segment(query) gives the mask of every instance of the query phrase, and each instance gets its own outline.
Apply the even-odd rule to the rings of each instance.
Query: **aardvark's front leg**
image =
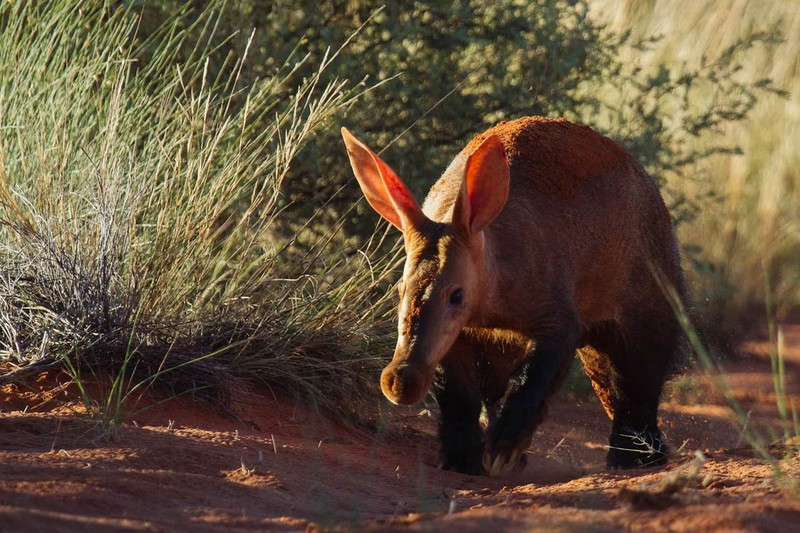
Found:
[[[519,389],[509,396],[499,417],[488,429],[486,448],[482,463],[485,470],[489,475],[502,475],[518,468],[525,452],[530,445],[534,431],[544,417],[548,400],[557,390],[567,374],[577,348],[579,327],[574,315],[569,314],[559,322],[554,322],[552,316],[546,331],[536,334],[534,351],[524,362],[521,370],[523,382]]]
[[[441,444],[441,468],[474,475],[482,473],[483,435],[479,420],[481,409],[481,400],[477,375],[475,348],[472,342],[463,337],[459,337],[441,364],[442,368],[434,384],[434,393],[440,409],[439,437]]]

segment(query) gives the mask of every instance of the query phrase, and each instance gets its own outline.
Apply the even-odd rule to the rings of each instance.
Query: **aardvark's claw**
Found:
[[[489,476],[497,477],[514,472],[523,467],[525,462],[523,456],[524,450],[517,449],[513,449],[508,454],[502,453],[493,454],[488,451],[484,453],[482,462],[484,469]]]

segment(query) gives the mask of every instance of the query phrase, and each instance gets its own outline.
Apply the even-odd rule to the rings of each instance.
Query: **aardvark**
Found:
[[[394,357],[381,375],[381,387],[388,400],[403,405],[421,401],[432,386],[441,411],[439,426],[442,467],[466,473],[502,474],[520,467],[549,400],[562,382],[577,351],[612,424],[607,463],[612,469],[663,464],[667,457],[656,417],[662,386],[677,352],[680,329],[660,285],[668,282],[680,292],[683,285],[678,248],[669,213],[653,180],[623,148],[589,128],[562,120],[528,117],[499,124],[472,140],[433,186],[421,208],[393,170],[345,128],[342,132],[353,171],[370,205],[403,233],[406,257],[400,292],[398,338]],[[484,405],[489,419],[485,433],[479,419]]]

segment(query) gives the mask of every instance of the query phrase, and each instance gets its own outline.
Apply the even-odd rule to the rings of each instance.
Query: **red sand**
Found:
[[[800,488],[786,488],[800,477],[800,459],[782,460],[783,482],[774,476],[772,468],[747,449],[740,430],[724,400],[698,372],[677,379],[670,385],[662,411],[663,427],[676,455],[666,469],[614,472],[604,470],[604,449],[610,424],[596,398],[560,394],[534,439],[526,469],[514,477],[499,479],[461,475],[436,469],[435,423],[418,408],[387,408],[386,431],[375,433],[355,429],[285,401],[251,392],[238,395],[224,417],[188,399],[176,399],[131,416],[114,443],[97,438],[97,430],[85,417],[70,387],[58,387],[58,376],[41,376],[38,382],[0,388],[0,531],[83,530],[287,530],[339,528],[365,530],[433,530],[622,531],[800,531]],[[766,344],[753,342],[745,346],[755,357],[726,365],[734,392],[750,415],[750,424],[767,435],[780,433]],[[786,330],[787,380],[791,397],[800,409],[800,326]],[[703,452],[705,463],[697,476],[690,472],[696,449]]]

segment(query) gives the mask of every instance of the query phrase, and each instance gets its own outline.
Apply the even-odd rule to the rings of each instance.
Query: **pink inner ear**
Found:
[[[424,219],[424,214],[402,181],[385,162],[363,143],[350,133],[346,128],[342,128],[342,135],[348,152],[348,156],[355,175],[369,203],[377,212],[401,231],[405,231],[408,227],[421,224]]]
[[[471,209],[470,218],[470,225],[473,225],[477,216],[485,207],[489,202],[494,188],[491,184],[480,187],[476,187],[469,182],[467,183],[468,192],[468,196]]]
[[[401,215],[406,217],[411,222],[417,222],[417,215],[420,209],[407,187],[402,183],[397,175],[377,156],[374,158],[379,170],[385,187],[390,198]]]

